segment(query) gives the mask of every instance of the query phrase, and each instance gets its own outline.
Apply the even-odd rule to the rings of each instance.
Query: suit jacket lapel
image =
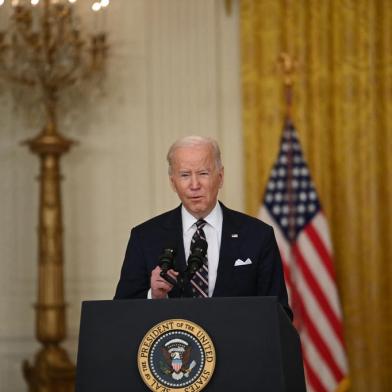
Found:
[[[239,238],[240,226],[232,217],[229,209],[225,207],[222,203],[220,203],[222,208],[223,216],[222,233],[220,251],[217,275],[213,296],[220,296],[220,293],[225,291],[225,277],[229,276],[232,268],[232,262],[234,258],[239,252]]]
[[[184,248],[182,227],[181,204],[180,206],[173,210],[171,214],[169,214],[163,224],[167,234],[169,244],[172,243],[176,246],[176,255],[175,260],[177,269],[182,271],[186,268],[186,264]]]

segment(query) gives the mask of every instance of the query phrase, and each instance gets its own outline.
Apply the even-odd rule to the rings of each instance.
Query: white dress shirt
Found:
[[[209,297],[212,296],[215,286],[217,275],[222,232],[223,216],[220,204],[218,202],[209,215],[203,219],[207,222],[203,228],[208,245],[207,253],[208,267]],[[188,259],[190,252],[191,239],[196,231],[196,222],[199,220],[192,215],[182,206],[181,211],[182,215],[183,237],[184,247],[186,260]]]

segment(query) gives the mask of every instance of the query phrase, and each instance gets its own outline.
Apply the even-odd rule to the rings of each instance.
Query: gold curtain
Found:
[[[279,53],[285,51],[296,57],[298,65],[294,87],[293,118],[308,163],[330,226],[335,252],[335,266],[343,309],[345,335],[348,353],[352,391],[392,391],[392,155],[392,3],[388,0],[241,0],[241,26],[243,114],[246,166],[246,198],[248,213],[257,214],[270,169],[277,154],[284,116],[283,81],[276,64]]]

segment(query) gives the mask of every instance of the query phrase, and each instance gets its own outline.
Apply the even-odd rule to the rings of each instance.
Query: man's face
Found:
[[[171,184],[174,190],[178,195],[182,203],[189,213],[198,219],[206,217],[216,205],[218,193],[223,184],[224,171],[223,167],[219,169],[216,164],[213,152],[212,147],[208,145],[202,145],[198,146],[190,146],[177,148],[174,152],[172,162],[172,171],[170,176]]]

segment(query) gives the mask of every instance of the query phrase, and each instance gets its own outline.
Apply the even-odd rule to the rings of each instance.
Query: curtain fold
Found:
[[[345,333],[349,359],[350,375],[353,391],[392,391],[392,250],[392,59],[392,7],[388,0],[323,0],[319,1],[241,0],[241,29],[243,112],[245,151],[245,179],[247,211],[257,216],[269,172],[276,157],[284,118],[283,79],[277,67],[277,56],[284,51],[294,56],[298,62],[293,92],[293,120],[330,226],[333,239],[338,286],[343,307]]]

